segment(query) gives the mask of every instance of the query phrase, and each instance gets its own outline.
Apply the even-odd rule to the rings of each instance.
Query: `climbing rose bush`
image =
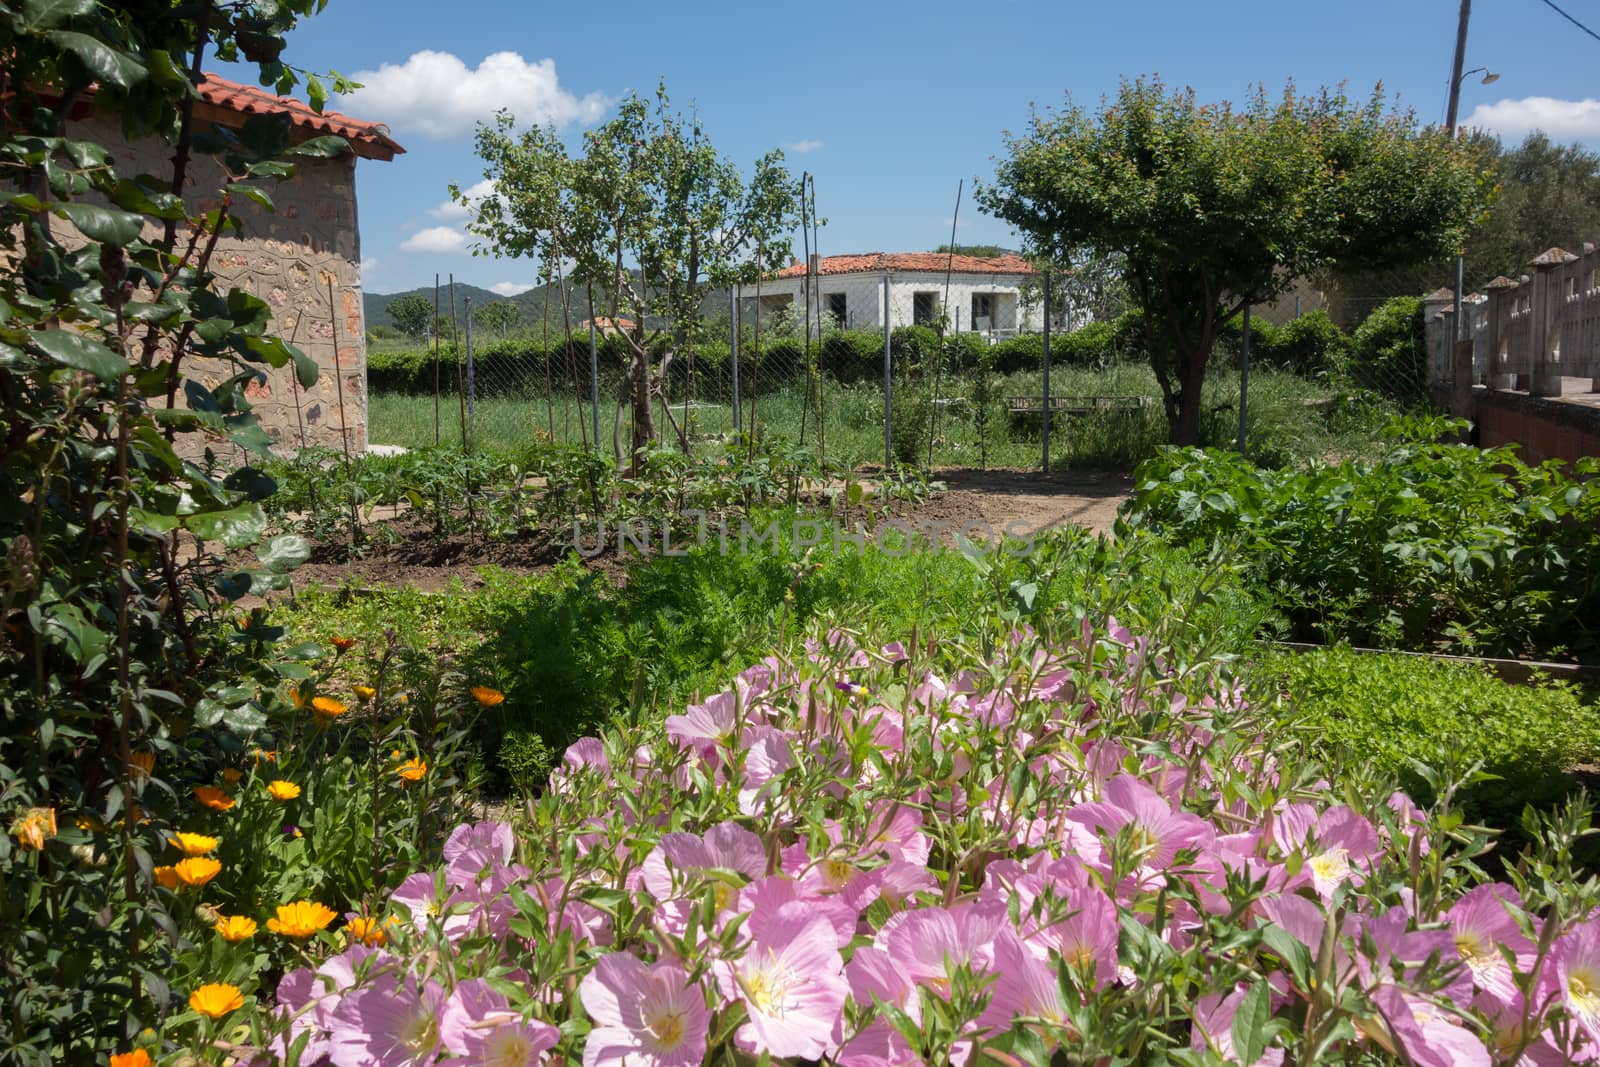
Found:
[[[685,1067],[698,1063],[829,1062],[847,1067],[1072,1061],[1275,1064],[1336,1058],[1436,1065],[1591,1061],[1600,1047],[1600,927],[1557,867],[1535,855],[1506,866],[1508,882],[1488,881],[1475,862],[1490,844],[1446,809],[1425,813],[1381,783],[1343,777],[1335,788],[1289,733],[1267,727],[1216,663],[1187,664],[1114,625],[1055,647],[1022,633],[986,653],[960,645],[880,648],[835,631],[795,662],[770,659],[743,672],[732,687],[646,731],[624,731],[574,744],[542,796],[515,820],[462,825],[448,839],[442,868],[408,877],[388,903],[386,942],[343,946],[323,934],[327,953],[282,978],[261,1042],[273,1056],[346,1067],[447,1062]]]

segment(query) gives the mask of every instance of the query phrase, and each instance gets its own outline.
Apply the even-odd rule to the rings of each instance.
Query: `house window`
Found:
[[[986,331],[994,328],[994,295],[989,293],[974,293],[972,297],[972,308],[971,329],[978,331]]]
[[[839,326],[844,327],[848,325],[847,314],[847,297],[845,293],[826,294],[826,310]]]
[[[915,292],[913,296],[913,323],[917,325],[933,325],[935,320],[935,313],[937,292]]]

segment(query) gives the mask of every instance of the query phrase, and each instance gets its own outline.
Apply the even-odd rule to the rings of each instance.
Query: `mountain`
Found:
[[[520,311],[520,330],[539,330],[543,326],[546,303],[549,303],[549,326],[553,333],[559,332],[563,324],[563,304],[559,285],[538,286],[512,297],[504,297],[489,290],[463,283],[455,283],[454,294],[457,319],[465,330],[466,302],[470,298],[474,310],[492,303],[505,302],[515,305]],[[363,297],[366,328],[370,331],[382,326],[393,327],[393,322],[387,311],[388,304],[404,296],[420,295],[431,304],[435,299],[434,287],[427,286],[393,293],[364,292]],[[575,287],[569,287],[567,312],[574,328],[589,318],[587,293]],[[713,314],[727,308],[728,290],[708,290],[702,305],[702,314]],[[450,286],[442,283],[438,292],[440,314],[448,322],[450,318]]]

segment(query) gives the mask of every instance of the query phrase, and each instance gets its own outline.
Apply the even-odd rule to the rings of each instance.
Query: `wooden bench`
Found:
[[[1106,413],[1129,414],[1144,410],[1155,403],[1155,397],[1140,395],[1113,395],[1081,396],[1050,396],[1051,415],[1078,416]],[[1045,408],[1043,396],[1008,396],[1006,400],[1009,414],[1014,417],[1027,415],[1042,416]]]

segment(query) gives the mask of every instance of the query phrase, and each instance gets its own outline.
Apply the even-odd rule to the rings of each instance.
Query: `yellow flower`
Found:
[[[354,685],[352,688],[356,695],[363,700],[372,700],[376,695],[376,688],[365,685]]]
[[[238,783],[243,776],[243,772],[236,768],[226,768],[221,771],[221,779],[228,785],[233,785]]]
[[[226,983],[209,983],[201,986],[192,993],[189,999],[189,1004],[192,1009],[213,1019],[218,1019],[242,1007],[244,1002],[240,990],[236,986]]]
[[[470,689],[471,696],[483,707],[494,707],[504,702],[505,696],[501,691],[487,686],[475,686]]]
[[[128,761],[128,768],[131,780],[138,781],[147,777],[152,773],[156,758],[155,753],[151,751],[142,750],[131,752]]]
[[[398,766],[397,773],[400,778],[407,782],[416,782],[421,780],[426,776],[428,769],[428,764],[419,758],[413,758]]]
[[[336,917],[336,913],[322,904],[314,901],[298,901],[278,906],[275,917],[268,920],[268,928],[274,932],[287,937],[300,938],[307,937],[325,928]]]
[[[301,795],[301,789],[297,784],[284,780],[273,780],[267,787],[267,792],[273,799],[284,802],[297,798]]]
[[[331,642],[337,651],[341,653],[346,652],[355,645],[355,638],[348,637],[336,636],[331,639]]]
[[[153,1062],[148,1052],[143,1049],[135,1049],[129,1052],[110,1055],[110,1067],[153,1067]]]
[[[315,696],[311,702],[314,713],[319,717],[328,719],[335,718],[346,713],[348,709],[347,705],[337,699],[326,696]]]
[[[179,861],[175,866],[175,871],[179,879],[186,885],[193,887],[203,886],[213,879],[220,871],[222,866],[219,860],[204,856],[192,856]]]
[[[352,940],[358,940],[370,947],[377,947],[386,944],[386,934],[381,928],[377,919],[368,917],[356,917],[348,920],[344,928],[345,934]]]
[[[194,795],[199,802],[206,807],[219,811],[227,811],[236,805],[234,799],[221,789],[207,785],[203,785],[194,787]]]
[[[180,881],[175,867],[171,865],[164,865],[153,868],[153,876],[158,886],[171,890],[176,890]]]
[[[15,818],[10,828],[11,834],[16,837],[22,850],[42,850],[46,840],[55,836],[57,832],[56,812],[54,808],[35,807],[27,809]]]
[[[219,917],[214,927],[215,931],[227,942],[234,943],[248,939],[256,933],[258,928],[255,920],[246,916],[226,916]]]
[[[279,753],[275,750],[270,750],[254,749],[251,754],[254,761],[258,765],[263,762],[272,763],[276,763]]]
[[[219,845],[219,839],[215,837],[179,831],[176,836],[168,838],[169,843],[180,849],[187,856],[201,856],[214,850]]]
[[[306,689],[298,685],[290,687],[289,693],[290,699],[294,707],[298,709],[303,710],[309,706],[310,702],[308,698]]]

